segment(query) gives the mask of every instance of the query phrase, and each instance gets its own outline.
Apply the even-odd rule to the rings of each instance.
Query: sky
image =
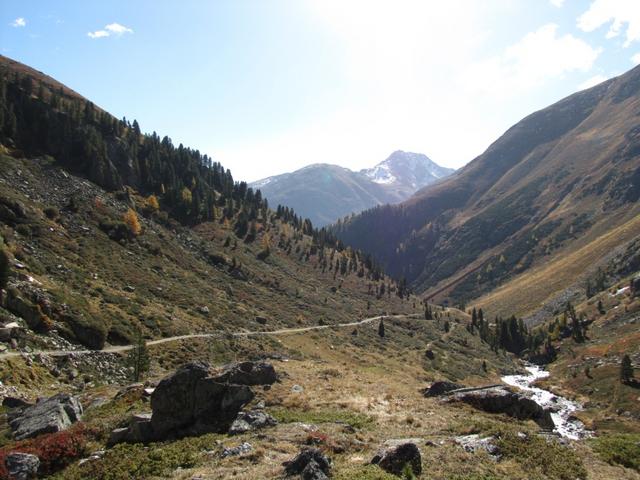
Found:
[[[354,169],[374,166],[396,149],[424,153],[441,165],[459,168],[477,156],[519,119],[568,95],[622,73],[640,63],[640,0],[390,0],[182,0],[176,3],[163,0],[58,1],[2,0],[0,7],[0,53],[40,70],[69,86],[118,118],[137,119],[143,131],[154,132],[205,153],[231,170],[235,179],[251,181],[318,163],[331,163]]]

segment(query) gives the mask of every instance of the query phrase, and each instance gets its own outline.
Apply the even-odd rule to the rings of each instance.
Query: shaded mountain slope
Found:
[[[438,297],[462,301],[474,298],[553,255],[561,255],[575,244],[593,239],[632,218],[637,212],[636,201],[640,194],[640,122],[637,115],[639,105],[640,69],[635,69],[622,76],[568,97],[549,107],[527,117],[511,128],[481,155],[451,177],[421,191],[400,205],[375,208],[336,225],[334,231],[344,241],[373,253],[395,275],[404,277],[419,290]]]

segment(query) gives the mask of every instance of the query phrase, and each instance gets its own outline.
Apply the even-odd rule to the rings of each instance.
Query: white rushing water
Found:
[[[554,432],[563,437],[570,439],[575,440],[587,437],[591,435],[590,431],[586,430],[584,424],[576,419],[572,418],[572,414],[583,407],[580,404],[554,394],[546,390],[532,386],[535,381],[550,376],[549,372],[536,365],[528,365],[524,368],[530,373],[527,375],[510,375],[502,377],[502,381],[507,384],[518,388],[528,393],[530,397],[544,408],[549,408],[555,425]]]

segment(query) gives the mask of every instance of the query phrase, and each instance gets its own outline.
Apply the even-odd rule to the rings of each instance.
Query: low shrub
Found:
[[[90,453],[88,449],[89,442],[93,439],[94,431],[82,423],[78,423],[67,430],[55,433],[42,435],[35,438],[22,441],[3,447],[0,451],[0,478],[8,478],[8,472],[6,471],[5,460],[8,455],[13,452],[18,452],[36,455],[40,460],[39,474],[44,475],[49,475],[61,470],[76,460]]]
[[[596,453],[605,461],[611,464],[617,464],[640,471],[640,434],[609,434],[597,438],[592,441],[593,447]]]
[[[47,218],[51,220],[56,220],[59,216],[59,211],[56,207],[51,206],[47,207],[43,210],[43,211]]]

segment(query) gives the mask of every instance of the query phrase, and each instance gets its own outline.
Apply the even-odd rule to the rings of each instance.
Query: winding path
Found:
[[[237,337],[264,336],[294,334],[317,330],[336,328],[344,328],[357,326],[370,323],[382,319],[402,319],[407,320],[421,316],[418,314],[409,314],[405,315],[382,315],[371,317],[362,320],[347,323],[323,325],[294,328],[288,328],[269,331],[248,331],[228,333],[209,333],[191,334],[169,337],[146,342],[146,346],[151,346],[171,342],[199,338],[221,338],[229,335]],[[135,346],[131,345],[121,345],[108,347],[101,350],[42,350],[30,352],[9,352],[0,354],[0,360],[29,355],[33,355],[64,356],[72,354],[117,353],[125,352],[130,350]]]

